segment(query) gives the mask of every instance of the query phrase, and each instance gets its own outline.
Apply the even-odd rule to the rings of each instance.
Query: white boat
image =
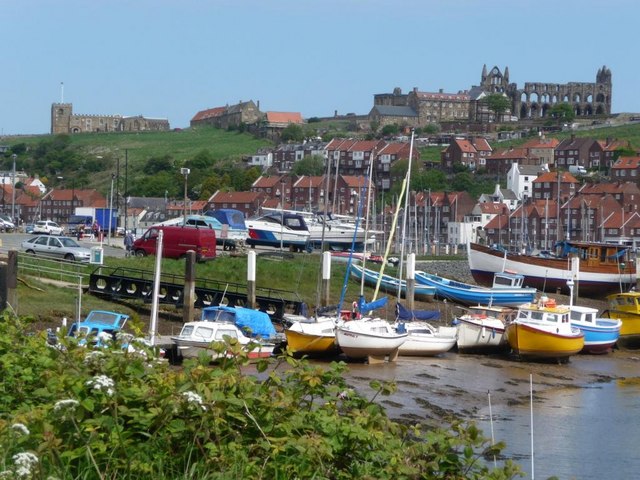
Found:
[[[459,352],[483,352],[500,351],[508,349],[509,345],[505,334],[506,326],[516,315],[517,310],[507,307],[478,305],[473,307],[467,308],[465,313],[456,317],[453,322],[457,327],[458,331],[457,346]]]
[[[364,319],[347,321],[336,327],[336,338],[339,346],[347,357],[357,359],[368,359],[369,363],[375,363],[383,361],[387,356],[389,361],[395,361],[400,347],[406,340],[408,336],[407,332],[399,333],[387,320],[366,318]]]
[[[171,342],[175,344],[179,355],[184,358],[191,358],[198,357],[201,352],[205,352],[214,360],[233,356],[232,351],[224,351],[214,348],[214,342],[237,341],[250,359],[271,357],[276,344],[245,336],[241,330],[235,324],[230,322],[201,320],[201,321],[188,322],[184,324],[179,335],[171,337]]]
[[[408,332],[407,340],[399,346],[399,354],[403,356],[433,356],[441,354],[451,350],[456,343],[457,337],[457,327],[436,327],[427,322],[401,322],[396,325],[396,329],[399,333]]]
[[[248,235],[245,243],[253,247],[258,246],[263,246],[288,248],[292,251],[309,251],[313,248],[309,241],[310,233],[303,216],[284,212],[272,212],[264,215],[255,219],[249,219],[245,221],[248,231]]]
[[[622,319],[606,318],[602,318],[598,317],[598,310],[594,308],[581,306],[571,305],[571,325],[580,329],[584,334],[585,338],[583,352],[597,354],[606,353],[612,350],[619,338],[622,325]]]
[[[225,250],[228,249],[234,249],[245,242],[247,235],[247,229],[236,226],[225,225],[216,218],[208,215],[187,215],[185,224],[185,217],[177,217],[159,223],[156,225],[167,226],[180,226],[184,224],[188,227],[201,228],[210,228],[216,231],[216,243],[223,246]]]

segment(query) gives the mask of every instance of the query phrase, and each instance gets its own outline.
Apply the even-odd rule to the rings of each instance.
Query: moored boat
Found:
[[[362,267],[361,265],[351,264],[351,275],[356,279],[360,281],[363,275],[365,284],[375,287],[380,281],[380,289],[388,293],[395,294],[400,290],[401,297],[406,298],[407,292],[407,284],[406,280],[402,280],[387,274],[381,274],[377,271]],[[414,299],[424,301],[432,301],[436,290],[434,286],[419,284],[416,279],[414,290]]]
[[[505,333],[507,324],[515,317],[517,310],[507,307],[478,305],[466,309],[465,313],[456,317],[453,322],[458,327],[457,338],[457,347],[459,352],[497,352],[507,350],[509,346]]]
[[[277,213],[273,212],[254,219],[249,219],[245,221],[247,227],[248,233],[246,244],[253,247],[258,246],[266,246],[278,248],[287,248],[293,251],[311,251],[312,247],[309,241],[310,232],[305,222],[304,218],[300,215],[285,213]]]
[[[608,310],[602,313],[609,318],[619,318],[622,322],[618,342],[618,346],[629,348],[636,348],[640,347],[640,292],[634,291],[629,292],[615,293],[607,296],[608,306]]]
[[[456,327],[435,326],[427,322],[421,321],[414,322],[398,322],[395,329],[400,333],[407,332],[408,334],[405,342],[400,345],[399,350],[399,354],[403,356],[433,356],[441,354],[451,350],[456,343],[457,335],[457,331]]]
[[[286,314],[284,320],[288,322],[289,326],[284,330],[287,341],[288,348],[296,355],[319,356],[329,356],[336,355],[339,351],[336,339],[336,325],[338,321],[335,317],[327,317],[309,318],[298,315],[290,315]]]
[[[179,335],[171,337],[171,341],[176,346],[179,357],[190,358],[198,357],[201,352],[205,352],[213,360],[232,357],[234,354],[231,348],[227,348],[219,345],[220,342],[230,342],[230,347],[236,340],[249,359],[267,358],[272,355],[275,347],[274,343],[255,338],[251,338],[244,335],[241,329],[231,322],[223,321],[201,321],[188,322],[184,324]]]
[[[500,279],[510,281],[508,285],[504,283],[495,284],[491,288],[473,285],[449,279],[422,271],[415,271],[415,278],[417,283],[434,287],[436,296],[444,299],[448,299],[466,305],[489,304],[507,306],[515,306],[532,301],[535,297],[537,289],[522,287],[523,276],[499,271]]]
[[[519,306],[517,317],[505,327],[508,342],[514,352],[521,357],[526,358],[568,360],[570,356],[580,352],[584,346],[584,334],[577,328],[572,326],[569,319],[570,311],[569,306],[557,306],[555,301],[546,297],[541,297],[538,302]]]
[[[572,305],[571,308],[571,325],[580,329],[584,334],[584,345],[583,352],[596,354],[607,353],[612,349],[618,340],[622,324],[620,319],[601,318],[597,316],[598,310],[594,308]]]
[[[636,267],[634,262],[629,258],[630,250],[628,246],[615,244],[565,241],[557,243],[557,255],[531,255],[508,252],[504,250],[474,243],[468,243],[468,260],[472,275],[475,281],[481,284],[491,284],[494,274],[506,270],[516,271],[525,276],[525,285],[536,288],[541,291],[569,293],[566,281],[573,279],[572,258],[580,257],[579,272],[579,281],[576,286],[578,296],[603,296],[614,291],[627,290],[635,283]]]
[[[408,332],[401,333],[396,331],[390,323],[382,319],[365,318],[365,319],[347,321],[336,327],[336,337],[338,345],[347,357],[355,359],[368,359],[369,363],[376,363],[382,361],[387,357],[389,361],[395,361],[397,357],[400,346],[407,340]]]

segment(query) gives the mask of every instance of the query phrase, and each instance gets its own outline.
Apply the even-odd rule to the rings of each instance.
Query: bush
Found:
[[[0,468],[3,478],[128,478],[132,479],[185,478],[212,479],[252,478],[383,479],[388,478],[505,479],[521,475],[518,467],[507,460],[501,468],[490,470],[482,455],[497,455],[503,445],[490,446],[474,425],[454,424],[451,430],[424,431],[418,426],[407,426],[391,421],[379,405],[356,394],[343,379],[345,363],[315,366],[287,355],[250,365],[237,343],[218,344],[217,349],[236,352],[236,358],[211,367],[206,358],[185,362],[181,369],[154,358],[151,351],[126,352],[117,347],[90,351],[74,342],[61,339],[62,348],[47,347],[46,334],[28,335],[27,322],[6,314],[0,325],[0,369],[3,378],[0,408]],[[393,384],[374,385],[381,395],[393,391]]]

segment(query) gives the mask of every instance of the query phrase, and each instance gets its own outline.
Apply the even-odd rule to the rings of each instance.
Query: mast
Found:
[[[398,298],[401,298],[401,282],[403,270],[405,235],[406,233],[407,219],[410,202],[410,198],[411,189],[410,191],[411,172],[414,136],[414,130],[412,129],[411,135],[409,157],[409,161],[406,179],[408,191],[406,193],[404,205],[402,232],[402,236],[400,250],[400,260],[398,272]]]

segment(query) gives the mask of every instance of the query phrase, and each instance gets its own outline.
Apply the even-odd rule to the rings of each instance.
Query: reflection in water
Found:
[[[609,356],[576,356],[566,365],[535,364],[494,357],[448,353],[440,357],[422,358],[401,357],[395,364],[374,365],[350,364],[346,380],[362,394],[369,398],[374,394],[369,387],[370,380],[395,381],[399,390],[391,397],[378,397],[391,417],[445,425],[447,415],[452,413],[467,419],[474,419],[489,438],[491,430],[487,393],[491,394],[494,433],[496,441],[504,441],[507,446],[504,456],[517,462],[526,474],[526,478],[531,478],[531,459],[529,374],[533,375],[533,417],[535,478],[545,479],[554,475],[563,480],[569,479],[592,480],[606,478],[637,478],[640,471],[640,457],[636,453],[640,440],[640,383],[636,379],[639,373],[637,358],[613,358]]]

